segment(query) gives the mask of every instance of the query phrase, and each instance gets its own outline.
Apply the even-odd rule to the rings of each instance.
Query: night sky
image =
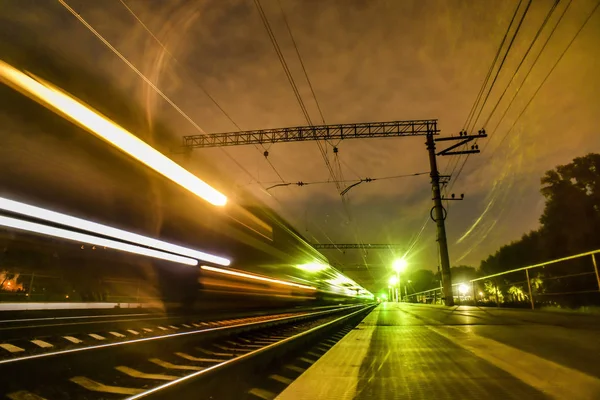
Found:
[[[237,129],[205,93],[209,93],[242,130],[307,125],[252,0],[128,0],[124,2],[168,49],[167,54],[119,0],[71,0],[67,2],[201,128],[202,133],[154,91],[57,1],[0,0],[0,21],[11,21],[10,41],[16,49],[25,35],[50,54],[102,77],[135,99],[148,121],[159,121],[169,128],[175,147],[184,135],[232,131]],[[466,120],[515,9],[518,1],[402,0],[280,0],[326,123],[341,123],[438,118],[442,135],[457,135]],[[483,153],[471,156],[451,192],[465,193],[465,201],[450,203],[447,224],[452,265],[475,265],[502,246],[536,228],[544,205],[539,189],[544,171],[591,152],[600,152],[599,118],[600,100],[600,10],[594,14],[513,128],[509,129],[597,2],[593,0],[574,0],[497,130],[495,126],[568,1],[561,1],[490,121],[483,126],[554,1],[534,0],[475,129],[485,128],[492,137],[478,142]],[[415,244],[407,256],[411,268],[437,269],[437,255],[434,226],[430,220],[420,232],[432,206],[429,177],[425,175],[363,183],[350,191],[346,210],[333,183],[271,188],[268,192],[264,189],[281,181],[264,157],[262,148],[196,149],[185,166],[235,200],[246,190],[277,211],[303,235],[313,242]],[[23,133],[23,123],[0,111],[4,135],[14,146],[25,150],[18,156],[3,147],[3,170],[38,172],[46,181],[58,180],[69,165],[77,165],[81,181],[62,184],[69,196],[113,197],[110,177],[84,154],[67,151],[61,142]],[[424,172],[429,169],[424,137],[341,141],[338,156],[345,180],[376,178]],[[326,182],[330,176],[315,142],[268,145],[269,160],[286,182]],[[276,0],[262,0],[263,7],[314,123],[322,122]],[[348,266],[366,262],[371,266],[363,272],[349,273],[371,289],[386,283],[390,262],[404,251],[380,251],[327,251],[330,261]],[[439,158],[441,172],[450,172],[457,159]],[[155,141],[151,122],[143,140]],[[135,187],[121,199],[135,198]],[[328,157],[335,163],[331,145],[327,145]],[[175,199],[164,207],[179,207]]]

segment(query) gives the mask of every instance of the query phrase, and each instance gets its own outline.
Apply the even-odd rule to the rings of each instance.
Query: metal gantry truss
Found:
[[[286,142],[292,142],[316,140],[340,140],[366,138],[378,138],[408,136],[423,136],[429,134],[437,135],[439,132],[436,119],[430,120],[419,120],[363,123],[305,126],[247,131],[185,136],[183,138],[183,147],[188,149],[259,144],[268,144]]]

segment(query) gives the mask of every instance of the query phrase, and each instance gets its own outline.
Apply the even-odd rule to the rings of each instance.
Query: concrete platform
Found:
[[[600,399],[600,320],[530,312],[492,311],[469,307],[449,309],[405,304],[384,303],[371,312],[365,319],[276,398],[284,400],[357,399]]]

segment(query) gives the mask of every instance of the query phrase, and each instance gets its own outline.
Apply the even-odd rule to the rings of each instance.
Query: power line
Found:
[[[511,100],[489,136],[491,138],[496,132],[501,123],[511,107],[518,94],[520,90],[527,80],[527,79],[543,53],[546,47],[566,13],[570,6],[573,0],[570,0],[569,2],[563,10],[552,30],[542,46],[536,57],[530,66],[524,78],[521,82],[519,86],[515,91]],[[490,141],[487,141],[482,150],[482,152],[486,149]]]
[[[589,14],[582,25],[568,44],[559,57],[553,66],[549,71],[532,96],[514,122],[507,132],[505,134],[496,148],[490,157],[491,159],[506,138],[511,132],[520,118],[525,112],[547,80],[562,59],[563,57],[584,28],[600,5],[599,1]]]
[[[326,124],[324,116],[321,108],[316,96],[315,92],[308,74],[301,56],[296,42],[294,38],[289,24],[284,11],[280,0],[278,2],[281,12],[284,21],[291,39],[301,66],[310,89],[318,110],[323,124]]]
[[[474,120],[472,125],[471,130],[473,130],[479,119],[484,108],[495,85],[495,84],[510,51],[519,32],[524,20],[526,17],[532,2],[532,0],[529,0],[525,9],[519,21],[515,31],[510,41],[498,68],[496,71],[494,78],[491,84],[484,100],[480,108],[476,118]]]
[[[265,28],[282,67],[303,114],[308,124],[312,126],[313,124],[303,100],[283,54],[260,2],[260,0],[253,0]],[[324,159],[327,167],[334,180],[336,179],[334,172],[326,155],[320,143],[317,143],[322,156]]]
[[[472,130],[474,128],[482,112],[493,89],[500,72],[518,34],[532,2],[532,0],[529,0],[514,32],[495,75],[485,98],[473,123]],[[458,180],[469,158],[469,154],[467,154],[462,163],[458,172],[450,185],[449,190],[450,192]],[[452,177],[460,161],[459,159],[450,174]],[[520,3],[515,12],[517,12],[521,3]],[[515,19],[511,20],[511,26],[513,21]],[[510,30],[510,25],[508,31]]]
[[[275,36],[271,28],[270,24],[259,0],[254,0],[254,3],[265,28],[282,67],[302,112],[308,124],[312,126],[313,124],[309,114],[301,96],[300,93],[283,54]],[[317,143],[320,153],[324,160],[329,173],[333,180],[336,180],[336,177],[324,149],[318,141]],[[342,197],[342,202],[347,213],[347,209]],[[289,31],[291,37],[293,38],[290,29]],[[297,53],[300,58],[300,55],[298,51]],[[281,8],[282,14],[284,10]]]
[[[391,176],[380,177],[374,178],[365,178],[358,180],[340,180],[334,181],[330,180],[322,181],[310,181],[306,182],[302,181],[294,182],[285,182],[281,183],[277,182],[268,182],[263,184],[270,184],[274,185],[269,187],[265,190],[268,190],[277,187],[295,185],[301,187],[311,185],[321,184],[342,183],[353,183],[355,184],[363,182],[370,182],[374,181],[395,179],[411,177],[430,174],[428,172],[420,172],[416,173]]]
[[[511,28],[517,16],[523,0],[520,0],[513,14],[509,24],[497,50],[489,69],[472,106],[463,125],[463,132],[469,126],[483,95],[498,59],[499,58]],[[453,175],[463,156],[458,157],[454,158],[455,162],[449,175]],[[450,160],[446,166],[445,174],[447,174],[451,162]]]
[[[551,17],[557,6],[560,0],[555,0],[553,5],[547,14],[542,24],[536,33],[529,46],[522,58],[519,64],[515,70],[509,82],[506,86],[483,125],[484,129],[486,127],[496,110],[507,91],[510,86],[514,80],[517,74],[530,52],[547,23]]]
[[[255,5],[275,51],[282,67],[299,105],[304,116],[309,125],[312,125],[312,122],[299,92],[296,84],[285,59],[275,36],[273,32],[259,0],[254,0]]]
[[[467,117],[463,126],[464,131],[470,123],[471,120],[479,103],[493,70],[497,60],[500,55],[502,49],[507,38],[513,23],[518,13],[518,11],[522,3],[522,0],[520,0],[514,12],[508,27],[499,46],[495,56],[490,67],[482,85],[474,103]]]
[[[304,64],[303,60],[287,19],[285,12],[281,4],[280,0],[278,0],[279,7],[285,24],[289,35],[293,45],[300,64],[302,68],[305,78],[308,84],[315,102],[320,115],[321,119],[324,125],[326,123],[320,106],[310,79]],[[329,160],[327,153],[320,142],[317,141],[317,145],[321,154],[330,173],[333,179],[336,180],[338,179],[332,166]],[[336,185],[339,193],[342,189],[342,188]],[[310,125],[313,123],[308,120]],[[341,173],[339,178],[342,178]],[[343,198],[341,202],[344,202]]]

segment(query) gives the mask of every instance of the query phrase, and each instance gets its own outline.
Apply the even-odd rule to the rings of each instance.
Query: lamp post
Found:
[[[396,276],[392,276],[389,280],[389,284],[393,291],[395,291],[395,295],[396,301],[398,300],[397,289],[396,287],[398,283],[398,279]]]
[[[399,300],[401,303],[402,299],[402,290],[400,282],[401,282],[400,274],[404,271],[408,264],[406,260],[403,258],[399,258],[401,259],[396,259],[392,264],[392,268],[396,273],[396,277],[399,289]]]

